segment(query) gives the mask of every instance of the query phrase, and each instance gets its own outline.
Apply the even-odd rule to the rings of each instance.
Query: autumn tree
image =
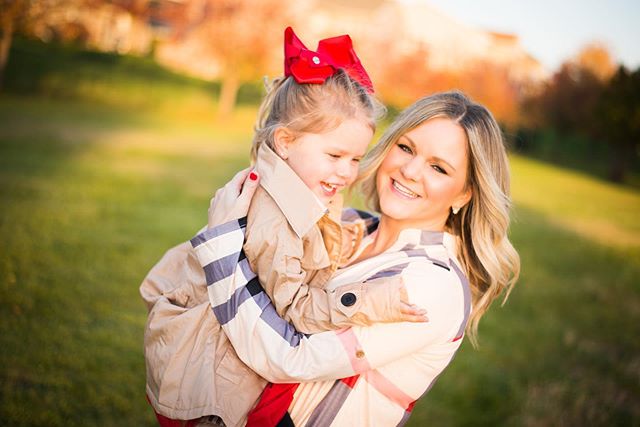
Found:
[[[603,89],[604,84],[592,71],[573,62],[567,62],[562,65],[559,71],[554,74],[544,90],[540,95],[536,106],[542,119],[543,123],[562,132],[587,135],[590,133],[588,127],[592,124],[591,119],[595,108]]]
[[[6,66],[8,62],[14,35],[17,32],[27,35],[34,35],[36,27],[43,26],[47,27],[51,24],[49,20],[52,15],[64,13],[81,8],[89,8],[101,3],[107,2],[107,0],[0,0],[0,90],[2,87]],[[74,39],[73,34],[77,33],[78,28],[72,25],[65,28],[57,28],[59,35],[65,36],[67,30],[66,39]],[[134,1],[147,1],[145,0],[130,0]]]
[[[398,107],[403,107],[411,103],[421,96],[429,92],[432,74],[429,70],[429,53],[427,47],[423,45],[418,45],[411,52],[403,53],[395,53],[396,47],[393,40],[380,46],[380,51],[389,52],[384,61],[371,64],[371,74],[377,94],[386,103]]]
[[[0,90],[3,86],[4,74],[9,57],[9,54],[13,40],[14,33],[28,14],[32,0],[0,0]]]
[[[219,114],[223,116],[228,115],[234,108],[239,87],[242,83],[265,75],[270,63],[277,55],[283,42],[283,30],[289,24],[293,13],[291,3],[279,0],[203,0],[201,13],[193,23],[191,32],[186,36],[197,37],[206,43],[205,52],[215,57],[220,65],[221,92],[219,102]]]
[[[502,124],[511,125],[515,125],[519,118],[519,110],[518,106],[520,99],[521,87],[511,78],[507,66],[487,61],[478,61],[462,71],[461,71],[459,87],[466,92],[475,100],[485,105]]]
[[[607,82],[616,71],[616,66],[609,51],[605,45],[597,42],[593,42],[583,47],[578,53],[574,61],[573,62],[583,69],[588,70],[601,81]]]

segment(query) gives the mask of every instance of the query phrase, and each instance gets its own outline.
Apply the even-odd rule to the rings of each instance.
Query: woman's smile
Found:
[[[397,140],[386,155],[378,170],[377,183],[381,211],[383,215],[388,217],[404,227],[418,228],[441,231],[453,207],[461,207],[468,201],[471,195],[466,188],[467,170],[467,140],[466,133],[459,124],[449,118],[433,118],[408,131]]]
[[[420,195],[414,192],[407,187],[401,184],[396,180],[392,178],[391,181],[391,186],[395,193],[399,195],[400,197],[405,198],[410,200],[415,199],[420,197]]]

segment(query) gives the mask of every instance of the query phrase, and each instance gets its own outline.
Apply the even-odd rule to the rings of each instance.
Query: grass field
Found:
[[[168,247],[189,237],[204,223],[207,204],[213,190],[247,162],[252,111],[241,111],[236,119],[224,125],[199,118],[171,117],[165,113],[123,110],[76,101],[61,102],[39,98],[5,97],[0,100],[0,236],[3,242],[0,254],[0,315],[0,418],[8,425],[105,425],[154,425],[144,398],[144,370],[141,346],[146,313],[136,288],[146,272]],[[640,249],[640,229],[637,219],[639,193],[516,156],[512,160],[516,209],[513,239],[523,258],[523,276],[505,307],[495,306],[481,323],[481,349],[475,350],[467,343],[429,395],[417,407],[410,425],[498,425],[627,425],[640,423]]]
[[[76,88],[62,78],[65,68],[55,63],[37,79],[15,83],[16,88],[36,80],[43,85],[31,95],[0,95],[0,279],[0,425],[23,426],[151,426],[155,423],[144,397],[144,363],[142,355],[142,337],[146,311],[138,294],[139,282],[168,247],[189,238],[206,222],[206,208],[213,191],[246,164],[255,108],[244,105],[233,118],[217,123],[208,87],[149,69],[130,81],[131,70],[113,60],[109,83],[91,59],[73,57],[70,61],[83,63]],[[640,192],[522,157],[512,156],[515,219],[511,236],[524,261],[522,276],[505,307],[494,306],[480,324],[480,349],[474,350],[467,342],[430,393],[416,407],[410,425],[467,426],[640,425],[640,220]],[[25,44],[16,69],[28,70],[41,52]],[[150,98],[142,97],[138,79],[143,74],[158,84],[148,86]]]

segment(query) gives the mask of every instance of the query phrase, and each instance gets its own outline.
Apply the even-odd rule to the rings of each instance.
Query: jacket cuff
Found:
[[[401,313],[400,309],[402,292],[404,287],[402,276],[391,277],[382,278],[369,282],[364,282],[340,287],[330,294],[330,303],[336,309],[331,311],[332,323],[337,324],[341,321],[347,320],[352,323],[360,325],[369,325],[375,322],[392,322],[401,320]],[[343,315],[345,319],[339,319]]]

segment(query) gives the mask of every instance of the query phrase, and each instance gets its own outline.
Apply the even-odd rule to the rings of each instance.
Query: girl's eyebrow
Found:
[[[455,172],[457,170],[450,163],[443,159],[439,157],[435,156],[431,156],[430,158],[438,162],[443,163],[445,164]],[[411,147],[415,152],[416,150],[416,145],[412,139],[405,134],[400,137],[404,138],[409,141]]]

